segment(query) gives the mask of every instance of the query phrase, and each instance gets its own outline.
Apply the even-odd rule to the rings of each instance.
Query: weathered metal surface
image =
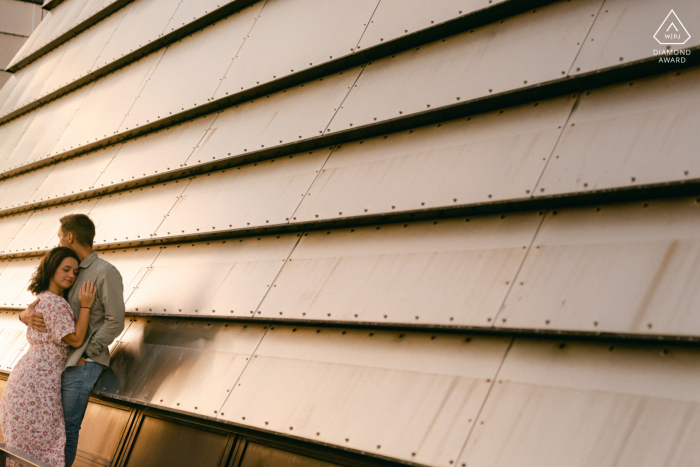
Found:
[[[700,144],[700,134],[697,130],[700,120],[700,90],[697,85],[700,69],[691,69],[591,90],[582,94],[536,190],[536,196],[615,188],[622,188],[700,178],[700,160],[697,156],[697,148]]]
[[[700,259],[700,202],[696,197],[560,210],[548,213],[526,258],[496,323],[502,327],[664,335],[700,335],[700,316],[695,312],[700,305],[700,271],[697,266]]]
[[[192,320],[179,320],[137,317],[132,319],[131,326],[112,355],[110,369],[106,370],[96,384],[95,389],[100,393],[202,416],[215,417],[224,401],[265,333],[267,326],[260,324],[242,324]]]
[[[33,63],[20,71],[16,75],[18,81],[12,92],[7,98],[0,109],[0,115],[4,115],[40,97],[42,88],[51,75],[54,70],[61,59],[65,49],[55,49],[47,54],[40,60]]]
[[[6,248],[15,236],[33,213],[31,211],[12,215],[0,218],[0,253],[4,253]],[[0,267],[0,272],[2,271],[2,267]]]
[[[162,34],[169,20],[177,8],[179,0],[138,0],[125,7],[128,11],[112,36],[96,62],[95,67],[101,67],[159,38]]]
[[[146,416],[142,420],[137,437],[125,462],[125,467],[135,467],[149,465],[163,465],[176,466],[195,465],[203,467],[218,467],[225,464],[227,455],[230,449],[230,434],[174,422],[169,420]]]
[[[51,169],[50,174],[38,188],[29,201],[37,204],[51,199],[79,194],[96,186],[96,181],[103,171],[109,166],[120,149],[121,143],[94,151],[79,157],[60,162],[41,170]]]
[[[157,236],[162,237],[171,235],[192,234],[257,226],[266,226],[287,223],[324,163],[330,153],[330,149],[321,149],[308,153],[293,155],[232,168],[226,170],[195,176],[182,194],[181,198],[158,229]]]
[[[122,122],[147,80],[154,70],[164,50],[164,49],[147,56],[98,80],[92,87],[90,93],[55,147],[54,153],[59,153],[112,135],[117,132]],[[53,103],[59,103],[66,98],[61,98]]]
[[[29,284],[32,274],[38,266],[41,259],[40,257],[34,257],[32,258],[22,258],[7,260],[8,264],[3,270],[0,276],[0,306],[7,307],[23,307],[32,302],[34,298],[26,288]]]
[[[363,35],[358,48],[362,49],[434,26],[447,21],[499,3],[504,0],[432,0],[428,2],[417,0],[382,0],[373,15],[369,25]]]
[[[99,251],[99,257],[107,261],[115,266],[119,272],[122,278],[124,300],[127,301],[151,266],[161,250],[159,247],[142,247],[131,249],[118,249],[103,251]]]
[[[694,437],[700,430],[698,387],[700,375],[700,356],[696,349],[665,348],[650,346],[638,347],[570,342],[516,340],[505,360],[467,444],[462,457],[455,465],[476,467],[489,466],[536,465],[545,467],[565,465],[575,467],[609,465],[651,466],[664,465],[693,465],[700,457],[700,448]]]
[[[571,95],[466,118],[341,145],[335,149],[291,220],[297,222],[432,208],[529,197],[559,137],[576,99]]]
[[[176,315],[246,316],[251,317],[267,292],[298,240],[298,234],[279,235],[165,246],[127,303],[127,311],[142,313],[164,313]]]
[[[94,244],[99,244],[148,239],[153,235],[182,192],[189,181],[185,180],[177,181],[144,187],[122,192],[102,196],[90,213],[92,219],[95,224],[97,233]]]
[[[191,166],[199,163],[241,154],[313,137],[322,134],[361,71],[359,67],[352,69],[231,107],[221,112],[211,128],[210,136],[188,160],[186,165]]]
[[[581,0],[569,2],[562,1],[488,25],[372,62],[368,65],[331,124],[332,131],[342,130],[440,107],[551,81],[565,76],[579,49],[601,5],[602,0]]]
[[[327,61],[352,53],[358,42],[378,2],[377,0],[336,0],[332,2],[321,0],[268,0],[260,16],[222,82],[214,97],[220,97],[295,73]]]
[[[26,222],[10,244],[5,249],[5,253],[13,253],[42,250],[56,246],[58,245],[57,234],[60,223],[60,218],[66,215],[78,213],[88,214],[97,201],[96,199],[92,199],[71,202],[71,203],[48,207],[36,210]]]
[[[19,321],[18,312],[9,312],[5,311],[0,313],[0,371],[8,372],[12,369],[14,363],[28,348],[28,343],[26,339],[26,326]],[[4,384],[2,389],[4,390]]]
[[[57,144],[78,111],[85,102],[91,84],[60,99],[47,104],[36,110],[36,114],[19,141],[11,155],[2,167],[3,171],[20,167],[28,163],[48,157]],[[29,118],[29,114],[18,118]]]
[[[173,170],[180,169],[205,136],[217,114],[211,114],[192,121],[169,127],[125,142],[116,156],[96,182],[95,186],[102,187]]]
[[[169,46],[157,68],[140,94],[123,125],[132,128],[209,102],[230,66],[235,55],[246,40],[247,35],[253,26],[265,2],[258,2],[192,35]],[[183,62],[189,65],[183,67]]]
[[[27,204],[37,188],[41,185],[54,167],[47,167],[42,169],[30,172],[10,178],[0,180],[0,208],[7,209]]]
[[[218,415],[223,420],[358,450],[429,465],[449,465],[456,460],[502,360],[510,339],[412,333],[282,326],[274,325],[266,334]]]
[[[700,46],[700,35],[693,31],[695,25],[692,21],[700,16],[700,4],[692,0],[683,0],[671,2],[659,2],[651,0],[616,0],[606,2],[601,9],[583,47],[571,69],[572,75],[623,65],[642,59],[666,57],[662,55],[657,56],[659,51],[672,51]],[[686,39],[666,39],[661,35],[670,34],[685,35],[684,26],[691,37],[683,44],[672,44]],[[672,17],[665,22],[672,8],[678,21]],[[658,31],[661,40],[662,44],[654,38]]]
[[[305,233],[255,316],[261,317],[366,322],[488,326],[497,312],[542,219],[538,212],[530,213],[477,217],[465,222],[465,218],[434,221],[340,229]]]
[[[111,465],[123,436],[128,427],[127,423],[132,415],[132,409],[91,401],[88,405],[81,428],[76,461],[75,466],[88,466]]]
[[[92,70],[97,59],[126,13],[127,9],[122,9],[63,44],[55,50],[65,50],[60,61],[42,88],[42,95],[52,92],[88,74]],[[42,63],[43,57],[37,61]]]

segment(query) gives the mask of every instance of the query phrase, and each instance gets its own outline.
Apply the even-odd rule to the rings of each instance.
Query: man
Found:
[[[91,281],[96,285],[96,298],[91,308],[87,335],[83,345],[69,354],[62,377],[62,399],[66,431],[65,462],[66,467],[70,467],[73,463],[76,455],[80,428],[87,408],[90,393],[96,381],[105,367],[109,366],[110,360],[108,347],[123,330],[125,311],[122,278],[116,268],[106,261],[98,257],[93,248],[95,229],[93,222],[85,214],[75,214],[61,218],[58,233],[59,245],[73,250],[81,260],[77,278],[67,297],[77,322],[80,311],[78,292],[84,282]],[[33,311],[38,299],[20,314],[20,318],[23,323],[41,332],[47,332],[42,315]]]

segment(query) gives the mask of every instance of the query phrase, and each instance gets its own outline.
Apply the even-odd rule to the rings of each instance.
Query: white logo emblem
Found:
[[[678,17],[673,10],[671,10],[653,37],[661,44],[666,45],[680,45],[684,44],[689,40],[691,36],[683,25]]]

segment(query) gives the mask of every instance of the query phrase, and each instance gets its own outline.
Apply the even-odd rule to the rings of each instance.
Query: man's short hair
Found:
[[[95,226],[91,219],[86,214],[72,214],[63,217],[60,219],[61,229],[65,237],[69,232],[73,234],[76,242],[84,246],[92,247],[93,245],[95,234]]]

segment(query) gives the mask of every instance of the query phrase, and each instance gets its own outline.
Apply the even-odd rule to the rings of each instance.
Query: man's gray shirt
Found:
[[[98,257],[97,252],[93,252],[80,262],[78,275],[75,282],[68,295],[68,301],[73,311],[76,322],[80,313],[79,291],[84,282],[93,281],[96,287],[96,297],[90,311],[90,318],[85,340],[82,346],[77,349],[73,349],[66,362],[66,367],[74,366],[84,353],[91,360],[106,366],[110,363],[109,346],[124,329],[125,311],[122,277],[116,268],[108,262]]]

